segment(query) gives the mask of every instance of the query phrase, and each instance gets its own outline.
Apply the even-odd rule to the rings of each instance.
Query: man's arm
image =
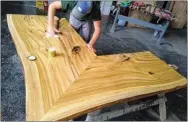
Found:
[[[48,11],[48,26],[47,33],[51,36],[55,35],[54,31],[55,32],[59,32],[58,31],[54,26],[54,17],[57,9],[61,9],[62,8],[61,3],[61,1],[54,1],[56,2],[52,2],[49,6]]]
[[[94,28],[94,32],[92,37],[89,43],[88,42],[88,46],[90,50],[95,52],[96,51],[93,46],[94,46],[95,43],[99,37],[101,32],[101,20],[97,21],[93,21]]]

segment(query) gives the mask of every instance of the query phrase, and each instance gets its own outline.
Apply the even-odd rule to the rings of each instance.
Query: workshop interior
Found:
[[[1,1],[1,117],[1,121],[187,121],[187,16],[187,1],[170,1],[124,0],[114,1],[110,0],[92,1],[88,1],[42,0],[44,1],[36,0],[32,1]]]

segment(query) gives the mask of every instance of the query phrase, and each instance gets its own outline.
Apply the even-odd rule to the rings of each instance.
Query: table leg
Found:
[[[110,31],[111,33],[115,31],[116,25],[116,24],[120,10],[120,6],[118,6],[118,7],[114,21]]]
[[[93,121],[93,118],[98,115],[100,114],[101,110],[100,108],[99,110],[89,113],[88,113],[85,121]]]
[[[155,44],[160,45],[161,44],[163,36],[164,36],[165,32],[166,32],[170,22],[168,20],[164,26],[164,30],[160,32],[159,33],[159,38],[157,39],[157,43]]]
[[[166,120],[166,105],[164,100],[163,102],[159,103],[159,107],[160,119],[162,121]],[[165,94],[159,94],[158,97],[161,98],[165,98]]]

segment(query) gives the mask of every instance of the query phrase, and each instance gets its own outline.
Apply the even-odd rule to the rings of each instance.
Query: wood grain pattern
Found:
[[[120,54],[113,55],[97,56],[92,52],[89,51],[85,45],[85,43],[82,39],[65,19],[61,19],[60,24],[60,29],[63,34],[58,38],[48,38],[44,35],[47,25],[47,18],[43,16],[31,15],[12,15],[7,15],[8,25],[18,53],[23,65],[25,77],[26,97],[26,120],[30,121],[35,120],[67,120],[97,108],[100,108],[123,99],[129,99],[137,96],[159,92],[161,91],[173,89],[177,87],[181,87],[186,85],[186,79],[150,52],[144,52]],[[53,58],[48,58],[48,53],[46,49],[52,46],[56,47],[57,56]],[[78,46],[80,47],[80,52],[76,54],[72,52],[73,47]],[[33,61],[30,61],[26,58],[31,55],[36,56],[37,60]]]

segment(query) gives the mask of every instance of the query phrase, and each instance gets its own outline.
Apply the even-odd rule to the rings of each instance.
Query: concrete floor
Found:
[[[95,46],[97,50],[97,55],[113,54],[122,53],[126,53],[144,51],[149,50],[164,61],[169,64],[176,64],[179,68],[177,71],[185,77],[187,78],[187,33],[186,29],[176,30],[178,29],[168,30],[163,39],[163,44],[159,47],[155,46],[155,41],[152,37],[154,31],[149,29],[148,29],[117,27],[115,33],[109,33],[112,21],[104,16],[103,18],[102,33]],[[25,95],[24,78],[22,70],[22,66],[17,54],[16,50],[9,32],[6,19],[6,14],[10,13],[29,14],[35,14],[35,8],[27,7],[33,5],[34,7],[34,2],[26,2],[25,8],[21,2],[21,5],[12,5],[12,3],[17,4],[17,2],[10,2],[10,4],[4,3],[2,4],[1,25],[1,77],[1,103],[2,113],[1,117],[3,121],[25,121]],[[187,120],[187,88],[185,88],[168,94],[167,95],[168,100],[166,104],[167,106],[167,120],[176,121],[180,120],[185,121]],[[115,118],[110,120],[123,121],[121,120],[136,121],[153,121],[160,120],[155,116],[157,116],[158,110],[157,106],[141,111],[132,113]]]

